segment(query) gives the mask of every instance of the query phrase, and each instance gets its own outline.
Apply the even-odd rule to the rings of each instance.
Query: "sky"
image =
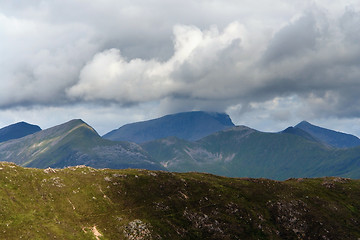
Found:
[[[36,124],[45,129],[79,117],[95,128],[101,135],[130,122],[146,120],[178,112],[198,110],[222,112],[228,113],[235,124],[248,126],[263,131],[278,131],[306,120],[314,124],[360,136],[360,2],[356,0],[291,0],[201,0],[195,1],[151,0],[20,0],[1,0],[0,5],[0,128],[19,121]]]

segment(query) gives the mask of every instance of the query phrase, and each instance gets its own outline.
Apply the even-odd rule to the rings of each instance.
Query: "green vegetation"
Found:
[[[198,173],[174,173],[131,169],[123,170],[98,169],[82,166],[60,169],[33,169],[20,167],[12,163],[0,163],[0,235],[2,239],[221,239],[360,239],[360,181],[341,178],[293,179],[282,182],[264,179],[228,178]]]
[[[81,120],[74,120],[21,138],[0,143],[0,161],[13,162],[24,167],[47,168],[47,167],[60,168],[71,166],[84,165],[99,168],[123,169],[132,168],[154,170],[166,170],[178,172],[205,172],[228,177],[261,177],[279,180],[283,180],[292,177],[312,177],[337,176],[355,178],[360,178],[360,147],[342,149],[330,147],[319,142],[300,129],[288,129],[281,133],[266,133],[257,131],[244,126],[239,126],[214,133],[195,142],[180,139],[176,137],[170,137],[144,143],[140,146],[130,142],[111,141],[100,137],[95,130]]]
[[[22,166],[40,168],[53,167],[60,168],[68,166],[85,165],[97,168],[112,168],[116,169],[131,168],[142,168],[154,170],[166,170],[159,164],[154,162],[148,154],[140,147],[136,144],[127,142],[115,142],[101,138],[95,130],[81,120],[73,120],[64,124],[35,133],[22,138],[0,143],[0,161],[4,161],[13,162]]]
[[[174,138],[169,138],[148,142],[141,145],[152,157],[171,171],[183,172],[192,171],[206,172],[218,175],[233,177],[261,177],[282,180],[292,177],[310,177],[339,176],[355,178],[360,178],[360,169],[359,165],[360,157],[360,147],[344,149],[332,148],[321,143],[299,135],[291,133],[266,133],[257,131],[243,126],[240,126],[218,132],[195,142],[186,141]]]

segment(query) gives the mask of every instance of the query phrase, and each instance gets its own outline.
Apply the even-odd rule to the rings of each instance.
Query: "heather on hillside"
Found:
[[[35,169],[23,168],[11,163],[0,163],[0,230],[2,238],[7,239],[180,239],[354,239],[360,238],[360,181],[341,178],[291,179],[282,182],[264,179],[238,178],[229,178],[197,173],[172,173],[159,171],[98,169],[82,166],[59,169]]]

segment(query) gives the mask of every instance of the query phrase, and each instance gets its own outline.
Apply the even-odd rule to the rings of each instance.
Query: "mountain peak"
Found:
[[[67,122],[27,136],[23,138],[0,144],[0,159],[3,161],[11,161],[23,166],[42,168],[51,167],[60,168],[68,166],[85,165],[97,168],[144,168],[158,170],[166,170],[160,164],[153,162],[150,156],[139,146],[133,143],[119,142],[112,142],[101,138],[92,127],[80,119],[74,119]]]
[[[41,131],[41,129],[39,126],[30,124],[23,121],[5,127],[0,129],[0,142],[8,141],[9,140],[21,138],[30,134],[32,134]]]
[[[89,125],[81,119],[73,119],[69,121],[57,126],[54,127],[56,128],[69,129],[81,127],[82,126],[88,128],[94,132],[96,133],[95,129],[94,129]]]
[[[302,126],[315,126],[309,122],[305,120],[304,120],[302,121],[295,126],[296,129],[296,127],[300,128]]]
[[[308,140],[317,142],[318,140],[315,138],[310,134],[299,127],[293,127],[291,126],[280,132],[283,133],[291,134],[296,135],[302,137]],[[311,125],[311,124],[305,121],[303,121],[297,125],[304,126]]]
[[[310,124],[311,125],[308,121],[304,120],[299,123],[300,124]]]
[[[300,129],[308,133],[313,137],[321,142],[326,145],[339,148],[346,148],[360,146],[360,139],[353,135],[328,129],[314,125],[306,121],[303,121],[298,124],[294,127]]]
[[[75,125],[84,124],[85,122],[81,119],[71,119],[73,120],[69,120],[69,121],[64,123],[64,125],[67,124],[71,124]]]
[[[235,126],[228,115],[224,113],[197,111],[190,112],[183,112],[164,116],[159,118],[146,121],[133,123],[125,125],[104,135],[104,138],[117,141],[129,141],[139,143],[147,142],[152,140],[165,138],[171,136],[175,136],[182,139],[192,141],[198,140],[215,132],[220,131]]]

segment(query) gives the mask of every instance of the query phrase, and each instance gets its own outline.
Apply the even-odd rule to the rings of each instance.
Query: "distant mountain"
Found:
[[[204,112],[200,111],[196,111],[192,112],[187,112],[169,115],[159,118],[147,121],[128,124],[121,127],[108,133],[103,136],[106,139],[118,141],[127,141],[140,143],[172,136],[186,140],[195,141],[215,132],[229,128],[234,126],[230,118],[227,114],[221,113]]]
[[[206,172],[231,177],[258,177],[275,179],[279,180],[296,177],[309,177],[338,176],[356,178],[360,178],[360,147],[344,148],[334,147],[312,134],[307,129],[303,130],[304,123],[294,127],[290,127],[279,133],[265,133],[243,126],[230,127],[234,124],[226,114],[199,112],[192,112],[166,116],[162,118],[124,126],[120,132],[128,131],[133,138],[140,137],[144,141],[147,137],[155,140],[142,142],[140,147],[137,143],[121,141],[113,141],[101,138],[94,129],[81,120],[73,120],[66,123],[19,138],[0,143],[0,161],[13,162],[21,166],[41,168],[51,167],[56,168],[79,165],[85,165],[97,168],[112,168],[116,169],[131,168],[139,168],[153,170],[167,170],[179,172]],[[316,130],[320,129],[322,133],[327,133],[334,138],[349,135],[313,126]],[[209,135],[204,132],[216,129],[214,126],[225,129],[213,133]],[[200,136],[200,132],[206,136],[194,141],[194,136]],[[168,137],[160,139],[155,139],[163,135]]]
[[[306,121],[302,121],[294,127],[300,129],[301,129],[309,134],[316,139],[330,146],[340,148],[346,148],[360,146],[360,139],[357,137],[353,135],[335,131],[320,127],[313,125]]]
[[[316,142],[318,142],[320,141],[312,136],[312,135],[305,131],[299,128],[293,127],[289,127],[287,128],[280,133],[284,133],[293,134],[299,136],[300,136],[308,140]]]
[[[0,129],[0,142],[4,142],[12,139],[16,139],[21,138],[30,134],[37,133],[35,132],[41,131],[41,128],[39,126],[30,124],[25,122],[20,122],[16,123]]]
[[[160,170],[165,170],[162,166],[152,161],[151,157],[139,146],[135,143],[121,142],[114,142],[103,139],[98,135],[94,129],[81,120],[73,120],[64,124],[41,131],[27,136],[23,138],[0,143],[0,161],[6,161],[13,162],[22,166],[40,168],[53,167],[60,168],[68,166],[83,165],[91,166],[97,168],[112,168],[116,169],[129,168],[140,168]]]
[[[297,129],[290,133],[285,133],[288,131],[293,131],[293,128],[281,133],[266,133],[257,131],[244,126],[233,127],[213,134],[194,142],[187,141],[172,137],[153,141],[142,144],[142,147],[155,159],[164,166],[171,171],[183,172],[192,171],[206,172],[231,177],[261,177],[275,179],[285,179],[293,177],[343,176],[356,178],[360,178],[360,148],[344,149],[331,148],[315,140],[301,130]]]
[[[101,239],[154,240],[165,239],[177,240],[202,239],[210,240],[251,239],[305,239],[309,240],[328,239],[355,240],[360,237],[360,181],[343,178],[293,179],[282,182],[263,179],[218,177],[210,174],[190,173],[183,174],[160,171],[152,171],[128,169],[124,170],[113,170],[109,169],[99,170],[87,167],[74,167],[63,169],[45,169],[23,168],[10,163],[0,163],[0,173],[1,218],[0,225],[1,239],[11,240],[26,239]]]

